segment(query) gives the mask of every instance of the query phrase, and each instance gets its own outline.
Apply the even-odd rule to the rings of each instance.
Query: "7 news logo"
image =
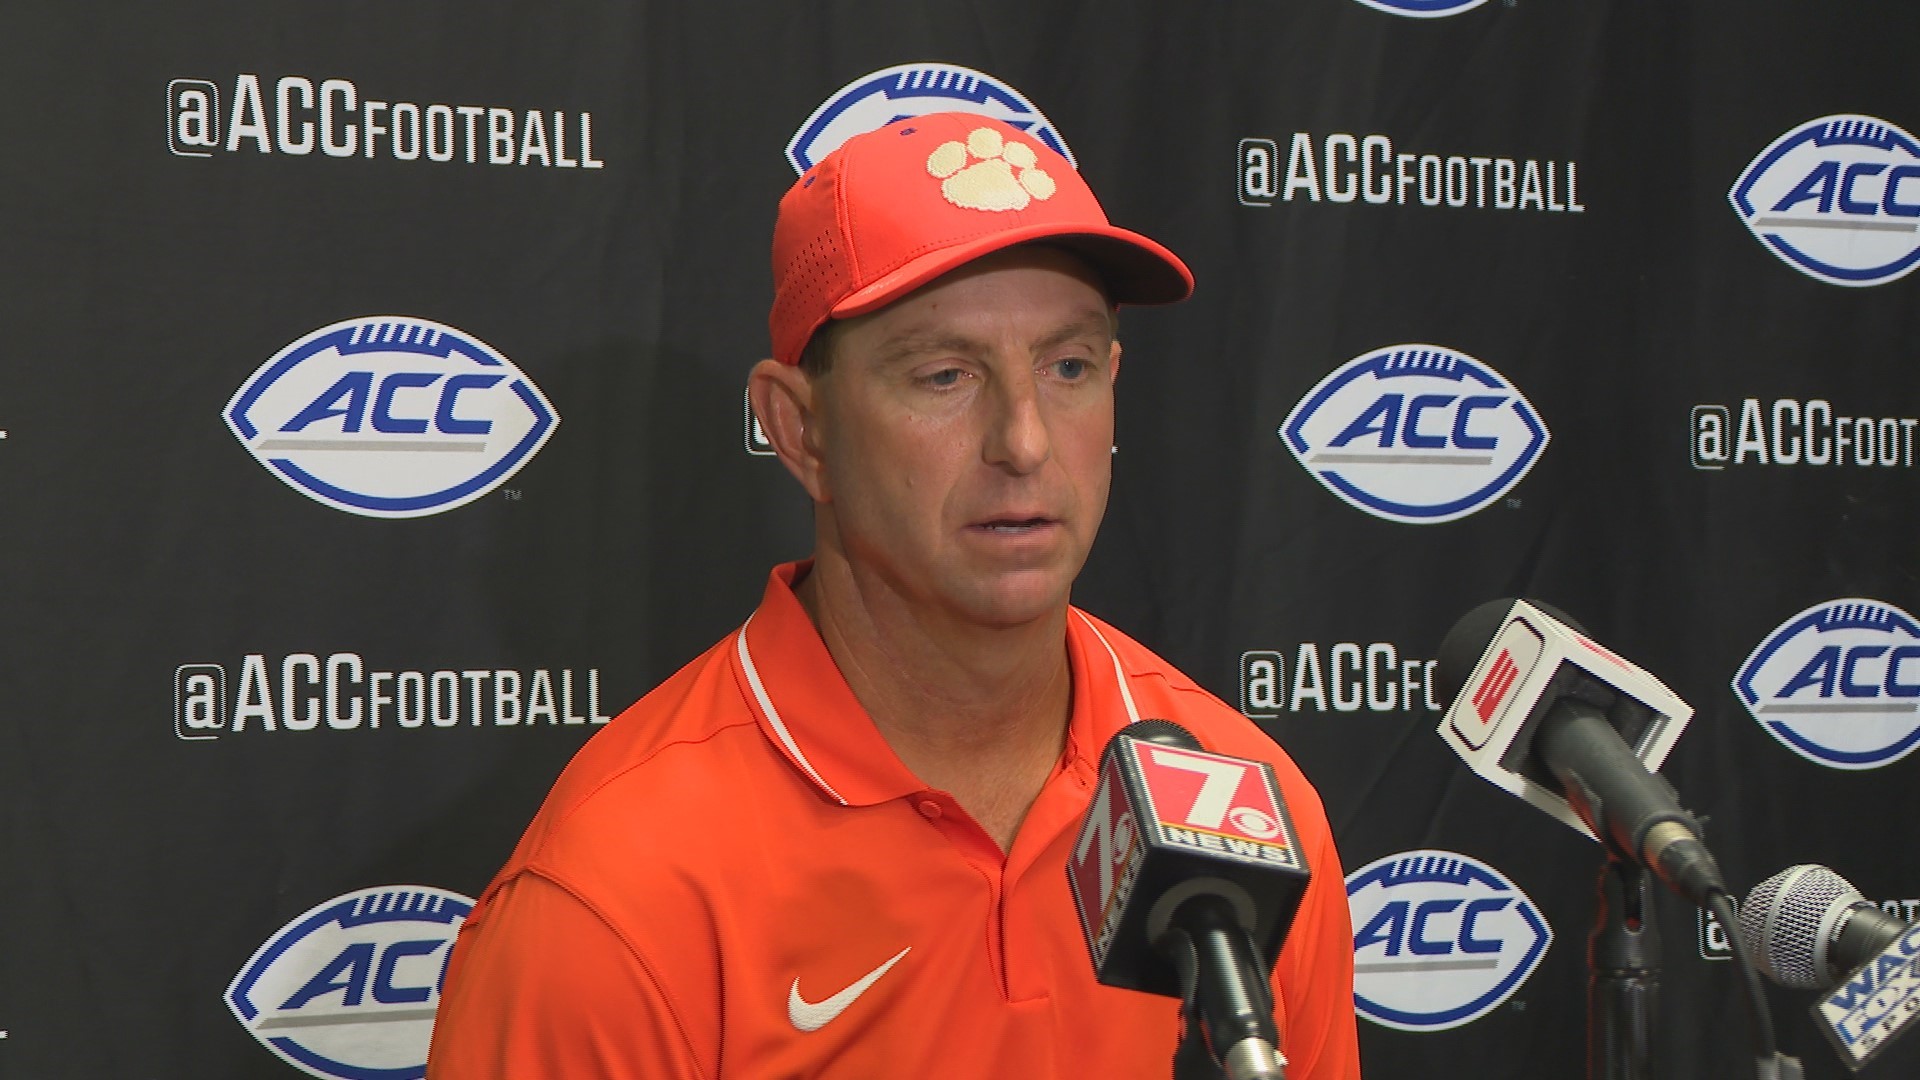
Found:
[[[1304,869],[1297,843],[1276,792],[1265,771],[1248,762],[1209,753],[1158,745],[1140,747],[1146,753],[1139,759],[1148,803],[1163,841],[1280,863],[1296,869]]]
[[[1145,855],[1139,840],[1139,827],[1126,803],[1124,770],[1116,752],[1104,754],[1098,786],[1069,863],[1069,880],[1082,926],[1096,970],[1102,967],[1119,931],[1120,921],[1135,885]]]
[[[1102,757],[1097,788],[1067,864],[1069,883],[1095,967],[1108,984],[1143,988],[1106,968],[1110,950],[1126,921],[1141,922],[1148,913],[1128,908],[1141,875],[1165,877],[1170,865],[1203,866],[1224,889],[1242,888],[1229,880],[1251,871],[1286,871],[1304,878],[1309,869],[1270,765],[1198,750],[1152,743],[1128,736],[1116,738]],[[1150,856],[1159,870],[1146,869]],[[1204,863],[1179,862],[1198,856]]]

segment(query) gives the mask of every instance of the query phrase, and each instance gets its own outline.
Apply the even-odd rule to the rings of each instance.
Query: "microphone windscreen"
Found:
[[[1803,864],[1787,868],[1753,887],[1739,911],[1740,930],[1757,966],[1779,985],[1802,989],[1822,989],[1832,985],[1828,949],[1835,926],[1851,907],[1866,900],[1852,885],[1835,872],[1821,865]]]
[[[1437,652],[1433,680],[1436,695],[1443,711],[1449,707],[1502,626],[1514,603],[1512,598],[1503,598],[1482,603],[1460,618],[1447,633]]]
[[[1436,697],[1443,711],[1449,707],[1503,626],[1516,601],[1512,598],[1502,598],[1481,604],[1460,618],[1447,633],[1437,652],[1433,680]],[[1527,603],[1583,635],[1588,633],[1581,624],[1555,607],[1538,600],[1528,598]]]
[[[1174,721],[1158,718],[1140,719],[1117,732],[1115,737],[1122,735],[1138,740],[1185,749],[1198,750],[1204,749],[1199,740],[1187,729]]]

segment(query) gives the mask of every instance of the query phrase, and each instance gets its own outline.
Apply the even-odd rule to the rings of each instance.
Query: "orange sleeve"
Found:
[[[1289,1060],[1288,1080],[1357,1080],[1360,1076],[1357,1024],[1353,995],[1354,959],[1350,914],[1341,865],[1323,818],[1309,856],[1312,877],[1275,968],[1274,983],[1281,1026],[1282,1051]],[[1322,813],[1315,798],[1313,811]]]
[[[435,1021],[427,1070],[428,1080],[526,1080],[540,1076],[571,1080],[708,1080],[678,1019],[643,958],[587,905],[559,883],[532,872],[524,872],[491,890],[478,917],[462,927],[451,958]]]

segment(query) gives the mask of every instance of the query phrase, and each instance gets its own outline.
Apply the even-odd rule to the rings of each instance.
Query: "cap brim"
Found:
[[[1167,248],[1140,234],[1111,226],[1055,222],[1005,230],[931,251],[909,261],[842,299],[830,311],[831,318],[847,318],[875,311],[963,265],[991,253],[1022,244],[1043,241],[1080,254],[1101,277],[1114,304],[1145,305],[1171,303],[1186,299],[1193,290],[1193,277],[1187,266]]]

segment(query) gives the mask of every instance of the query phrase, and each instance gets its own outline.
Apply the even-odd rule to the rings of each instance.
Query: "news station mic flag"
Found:
[[[1103,984],[1172,997],[1184,1001],[1191,1039],[1197,1026],[1214,1061],[1233,1080],[1282,1076],[1286,1033],[1276,1028],[1271,973],[1311,874],[1271,765],[1208,752],[1191,732],[1169,720],[1136,721],[1114,735],[1101,756],[1100,778],[1067,866],[1068,880],[1096,975]]]

